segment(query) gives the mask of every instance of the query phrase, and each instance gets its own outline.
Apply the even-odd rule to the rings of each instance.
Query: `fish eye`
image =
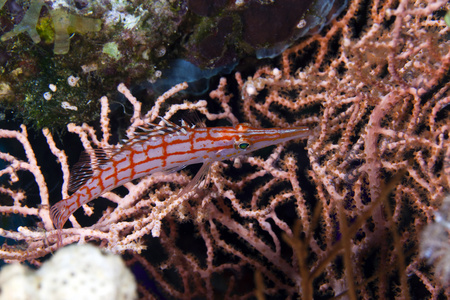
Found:
[[[250,143],[246,141],[237,141],[235,145],[235,148],[239,150],[243,150],[247,149],[250,145]]]

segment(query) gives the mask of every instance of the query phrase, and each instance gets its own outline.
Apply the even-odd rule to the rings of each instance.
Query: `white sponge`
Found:
[[[0,300],[32,300],[48,299],[46,300],[83,299],[128,300],[137,299],[137,289],[134,277],[125,265],[120,256],[103,252],[93,245],[71,245],[60,250],[36,271],[32,271],[27,267],[17,263],[4,266],[0,273]]]

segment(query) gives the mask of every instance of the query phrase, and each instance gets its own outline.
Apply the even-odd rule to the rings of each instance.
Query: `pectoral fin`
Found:
[[[183,188],[179,194],[178,197],[180,197],[196,188],[199,188],[201,185],[206,183],[211,164],[213,162],[209,161],[208,161],[204,163],[203,164],[197,173],[194,177],[188,184],[188,185]]]

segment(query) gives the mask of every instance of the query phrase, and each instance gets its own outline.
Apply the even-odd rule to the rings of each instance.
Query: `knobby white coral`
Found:
[[[103,300],[131,300],[137,298],[136,283],[134,277],[119,255],[103,252],[98,248],[89,244],[83,245],[73,245],[60,249],[47,262],[43,263],[39,270],[34,271],[23,265],[18,263],[11,264],[3,267],[0,273],[0,300],[21,300],[32,299],[39,300],[80,299]]]

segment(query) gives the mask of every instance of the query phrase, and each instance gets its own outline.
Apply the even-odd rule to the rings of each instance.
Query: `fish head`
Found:
[[[283,128],[259,128],[253,127],[245,123],[236,125],[236,127],[232,127],[222,132],[222,138],[223,148],[217,153],[225,159],[236,157],[240,155],[244,155],[263,148],[292,140],[306,138],[310,135],[310,130],[308,127],[302,126]]]

